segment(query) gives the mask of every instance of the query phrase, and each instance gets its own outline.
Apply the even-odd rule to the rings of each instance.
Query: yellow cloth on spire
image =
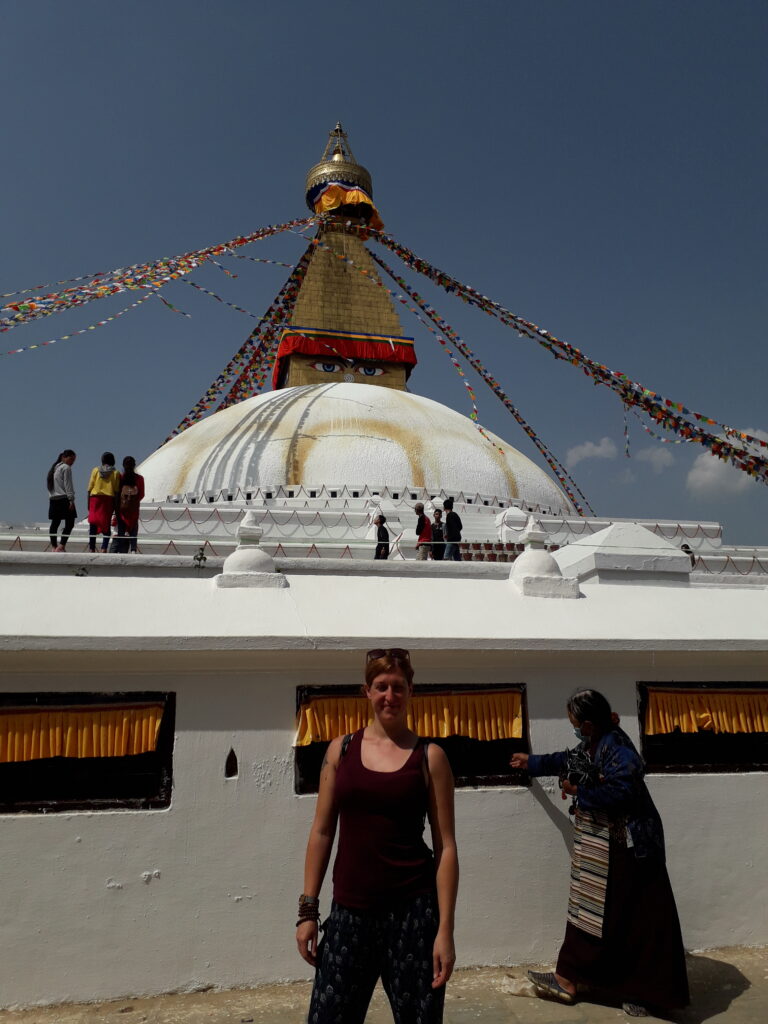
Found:
[[[337,184],[330,184],[318,197],[314,203],[315,213],[320,214],[329,212],[343,205],[365,204],[372,208],[371,226],[379,230],[383,229],[384,225],[376,208],[371,199],[366,192],[360,189]]]
[[[164,707],[160,704],[139,705],[82,706],[75,708],[48,707],[36,709],[13,709],[0,711],[0,763],[14,763],[61,756],[73,758],[98,757],[116,757],[149,752],[156,749]]]
[[[421,737],[434,738],[461,736],[479,740],[519,739],[523,736],[521,705],[521,694],[517,691],[488,691],[413,696],[409,703],[408,726]],[[305,746],[315,742],[327,742],[338,736],[354,732],[366,726],[372,719],[371,704],[365,697],[317,697],[301,705],[298,716],[296,746]]]
[[[718,733],[747,733],[768,732],[768,692],[747,690],[654,690],[649,691],[644,727],[645,735],[670,734],[678,727],[682,733],[693,733],[703,730]]]

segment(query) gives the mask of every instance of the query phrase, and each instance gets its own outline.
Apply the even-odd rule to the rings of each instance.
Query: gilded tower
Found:
[[[300,385],[339,382],[370,383],[403,391],[416,360],[412,338],[405,337],[400,319],[388,293],[381,287],[377,270],[358,232],[349,227],[383,227],[373,201],[372,179],[368,170],[356,161],[340,122],[331,132],[321,160],[309,170],[306,181],[306,201],[311,211],[323,217],[317,232],[315,248],[294,306],[290,325],[284,329],[275,365],[273,382],[276,389]]]

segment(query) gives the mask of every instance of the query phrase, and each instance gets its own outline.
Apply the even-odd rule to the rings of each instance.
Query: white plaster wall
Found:
[[[6,672],[3,690],[172,689],[178,693],[173,801],[169,810],[2,816],[0,854],[4,870],[4,912],[0,917],[0,999],[5,1006],[69,1000],[92,1000],[213,985],[231,987],[308,975],[294,948],[295,901],[301,888],[304,844],[316,801],[293,794],[292,744],[296,685],[357,682],[359,656],[343,652],[312,656],[285,655],[284,668],[274,670],[275,657],[253,652],[245,669],[222,654],[217,668],[175,670],[172,654],[158,668],[121,674],[112,653],[82,655],[82,671]],[[564,928],[568,866],[566,805],[543,779],[532,787],[457,792],[457,826],[462,875],[456,932],[459,961],[464,964],[540,961],[554,955]],[[666,825],[670,869],[688,948],[768,942],[768,868],[764,857],[768,800],[765,775],[654,777],[650,783]],[[630,733],[636,736],[636,681],[673,677],[652,657],[526,655],[481,651],[414,653],[418,683],[526,682],[533,750],[561,749],[573,739],[562,708],[575,686],[594,685],[606,692]],[[729,670],[696,656],[676,662],[674,679],[766,678],[760,663],[735,660]],[[239,756],[239,778],[224,779],[224,761],[231,746]]]

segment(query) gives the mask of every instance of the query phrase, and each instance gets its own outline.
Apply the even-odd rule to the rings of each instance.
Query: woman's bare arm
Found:
[[[448,760],[443,750],[437,744],[431,743],[427,749],[429,776],[429,814],[436,867],[436,881],[440,923],[433,949],[433,989],[444,985],[451,976],[455,962],[455,950],[453,937],[459,869],[455,835],[454,796],[454,780]]]
[[[318,898],[329,862],[337,825],[337,813],[334,794],[336,770],[340,759],[341,737],[332,741],[328,748],[321,768],[319,790],[314,819],[311,828],[306,851],[304,877],[304,895]],[[311,965],[315,967],[318,941],[318,923],[313,921],[306,921],[297,926],[297,943],[300,955]]]

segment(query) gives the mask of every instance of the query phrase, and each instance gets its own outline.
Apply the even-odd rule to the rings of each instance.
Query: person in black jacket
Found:
[[[442,510],[434,509],[434,517],[432,525],[432,554],[433,560],[443,560],[445,551],[444,532],[444,525],[442,522]]]
[[[453,511],[453,498],[446,498],[443,503],[443,508],[446,513],[444,528],[445,552],[444,556],[446,560],[450,560],[461,561],[461,556],[459,546],[461,540],[463,525],[459,515]]]
[[[389,532],[385,525],[386,517],[382,514],[378,514],[373,521],[377,528],[377,543],[375,551],[374,560],[387,560],[389,555]]]

